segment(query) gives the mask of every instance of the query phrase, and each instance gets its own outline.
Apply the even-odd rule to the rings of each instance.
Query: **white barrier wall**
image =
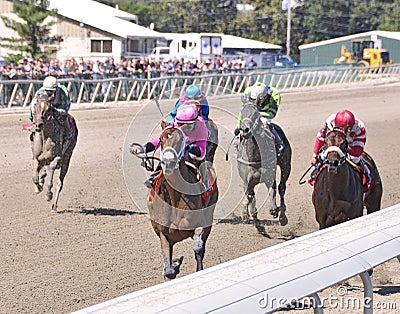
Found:
[[[318,300],[317,292],[361,273],[364,284],[364,296],[372,297],[372,289],[370,279],[366,271],[395,257],[400,256],[400,204],[380,211],[324,230],[318,231],[204,270],[181,278],[170,281],[111,300],[79,311],[74,314],[103,313],[261,313],[268,313],[281,307],[293,300],[312,295]],[[363,313],[372,313],[372,309],[365,309]],[[321,308],[314,311],[321,314]]]
[[[275,87],[282,91],[301,89],[320,88],[336,86],[350,86],[354,84],[379,84],[391,82],[398,82],[400,78],[400,64],[394,64],[381,67],[366,67],[362,69],[352,66],[341,67],[337,66],[313,68],[283,68],[257,69],[253,71],[245,70],[218,72],[204,72],[193,75],[158,73],[150,72],[122,77],[60,78],[60,82],[68,87],[74,105],[100,103],[111,103],[140,101],[144,99],[150,100],[156,97],[160,99],[177,99],[189,84],[198,84],[205,96],[211,96],[242,93],[247,86],[258,81]],[[42,80],[33,80],[29,79],[21,80],[0,79],[0,106],[10,107],[26,107],[30,102],[36,90],[41,87]]]

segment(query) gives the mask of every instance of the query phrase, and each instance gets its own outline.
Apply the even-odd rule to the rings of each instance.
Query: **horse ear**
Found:
[[[162,129],[165,129],[167,126],[168,125],[166,120],[164,118],[161,122],[161,124],[160,124]]]

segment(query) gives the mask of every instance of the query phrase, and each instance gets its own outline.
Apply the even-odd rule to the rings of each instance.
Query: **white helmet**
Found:
[[[43,82],[43,86],[45,90],[49,90],[53,91],[56,90],[57,86],[58,86],[58,82],[56,78],[52,76],[49,76],[45,78]]]
[[[267,86],[265,84],[261,83],[256,83],[255,85],[251,86],[251,87],[248,94],[249,98],[255,101],[262,95]]]

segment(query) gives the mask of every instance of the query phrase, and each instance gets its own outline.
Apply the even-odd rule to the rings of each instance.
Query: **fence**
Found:
[[[117,298],[79,311],[74,314],[103,313],[256,313],[270,313],[287,305],[300,304],[299,300],[308,296],[314,301],[314,313],[322,313],[324,307],[333,306],[322,302],[317,294],[322,290],[342,281],[357,275],[361,276],[364,286],[364,297],[358,297],[360,310],[363,306],[365,314],[373,313],[373,292],[371,279],[367,271],[393,258],[400,256],[400,203],[389,208],[322,230],[298,238],[242,257],[178,279],[164,283]],[[343,300],[336,300],[335,306],[342,304],[352,305]],[[338,297],[347,297],[340,294],[338,289]]]
[[[252,71],[244,70],[225,73],[198,73],[191,75],[177,75],[158,73],[148,73],[148,78],[136,76],[106,78],[100,79],[70,78],[60,79],[61,83],[66,85],[70,93],[73,103],[84,104],[139,101],[145,99],[150,99],[156,96],[160,99],[173,99],[178,98],[189,84],[198,84],[202,90],[207,96],[240,93],[249,85],[258,80],[282,90],[290,90],[304,88],[318,88],[335,85],[366,84],[399,81],[400,77],[400,63],[381,67],[367,67],[363,68],[334,66],[319,68],[259,69]],[[31,101],[34,94],[41,86],[42,80],[2,80],[0,82],[0,107],[26,107]]]

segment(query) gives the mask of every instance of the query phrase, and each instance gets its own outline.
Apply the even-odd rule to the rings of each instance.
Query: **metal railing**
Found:
[[[146,99],[151,99],[156,96],[160,99],[173,99],[178,98],[189,84],[198,84],[206,96],[213,96],[243,92],[246,87],[256,81],[260,81],[273,86],[282,91],[297,89],[322,88],[326,86],[338,85],[365,84],[400,81],[400,64],[393,64],[382,67],[370,67],[360,68],[348,66],[344,67],[335,66],[315,68],[265,69],[257,69],[253,71],[243,70],[238,71],[197,73],[188,75],[181,75],[165,73],[145,73],[146,78],[136,75],[102,78],[62,78],[58,81],[67,86],[74,104],[112,103],[139,101]],[[31,101],[35,93],[42,86],[42,80],[10,80],[0,79],[0,107],[6,108],[17,107],[26,107]]]
[[[304,298],[309,298],[314,308],[314,313],[322,314],[324,308],[339,310],[339,304],[347,305],[351,311],[351,305],[358,305],[360,311],[363,307],[365,314],[373,314],[373,288],[369,270],[389,260],[400,256],[400,203],[389,208],[322,230],[318,231],[206,269],[190,275],[141,290],[77,311],[76,314],[105,313],[271,313],[288,306],[296,307],[301,305]],[[318,294],[324,289],[357,275],[360,275],[364,286],[363,296],[356,298],[340,294],[335,297],[337,302],[328,303],[332,298],[319,298]],[[352,299],[360,302],[349,303]],[[395,304],[391,304],[396,312]]]

